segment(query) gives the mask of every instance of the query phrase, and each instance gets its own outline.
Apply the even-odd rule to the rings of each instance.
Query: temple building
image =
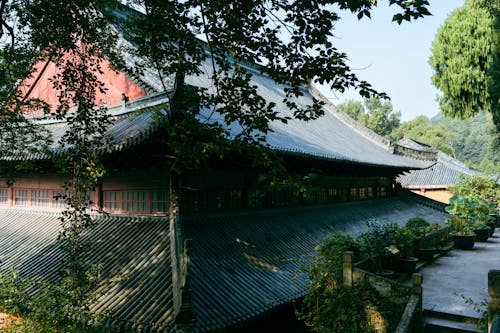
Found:
[[[112,97],[100,96],[107,106],[111,121],[107,129],[110,144],[99,152],[108,171],[91,195],[94,203],[92,215],[98,222],[97,227],[84,235],[91,245],[90,260],[103,265],[102,280],[97,289],[100,296],[92,308],[98,312],[104,312],[119,332],[207,332],[240,330],[279,313],[306,293],[307,276],[299,272],[324,237],[337,231],[356,233],[364,232],[368,220],[403,224],[410,218],[420,215],[432,223],[443,223],[447,216],[441,204],[400,189],[395,179],[403,173],[430,167],[435,161],[411,158],[397,153],[388,141],[360,125],[334,106],[314,88],[304,89],[300,103],[311,103],[314,97],[325,101],[323,117],[309,121],[292,120],[287,123],[273,122],[264,142],[281,157],[287,172],[307,180],[307,191],[268,188],[259,183],[260,171],[243,162],[245,155],[212,162],[201,169],[184,171],[174,183],[162,155],[169,143],[162,140],[162,123],[158,119],[168,114],[169,91],[162,91],[160,79],[151,71],[145,71],[143,77],[131,77],[123,73],[113,73],[105,77]],[[67,121],[35,114],[33,120],[52,134],[51,154],[26,154],[8,157],[13,162],[28,161],[38,166],[37,171],[16,174],[14,178],[4,176],[0,183],[0,267],[4,272],[16,267],[23,276],[50,280],[57,279],[61,256],[57,240],[60,224],[58,218],[64,206],[57,198],[65,178],[49,165],[52,157],[65,154],[58,141],[68,128]],[[284,87],[246,63],[259,93],[274,104],[282,115],[293,115],[283,102]],[[41,64],[25,91],[33,97],[52,96],[48,75],[52,70],[51,64]],[[197,87],[210,85],[209,75],[186,77],[187,84]],[[208,110],[201,110],[200,121],[209,117]],[[205,74],[211,71],[209,62],[202,65]]]
[[[473,169],[454,158],[434,148],[410,138],[404,138],[394,145],[396,153],[398,154],[424,161],[428,161],[433,163],[430,167],[422,169],[409,171],[397,177],[397,181],[402,187],[415,193],[443,203],[448,204],[452,194],[447,188],[461,181],[461,177],[468,176],[480,175],[481,172]]]

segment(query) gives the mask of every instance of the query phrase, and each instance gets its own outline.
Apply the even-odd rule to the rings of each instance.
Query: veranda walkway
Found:
[[[500,231],[498,228],[494,234],[486,243],[476,242],[474,248],[470,251],[453,249],[421,270],[424,278],[423,287],[423,309],[465,316],[478,318],[482,315],[476,309],[483,310],[487,308],[483,303],[489,301],[487,287],[488,281],[488,271],[492,269],[500,269]],[[466,304],[464,298],[473,300],[473,304]]]

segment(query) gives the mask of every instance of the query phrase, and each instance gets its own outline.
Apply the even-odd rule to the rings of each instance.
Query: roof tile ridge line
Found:
[[[479,172],[479,171],[472,168],[466,164],[451,156],[439,150],[438,154],[438,158],[441,162],[448,163],[454,166],[456,166],[464,170],[464,171],[468,171]]]
[[[370,141],[375,144],[387,151],[392,153],[391,148],[391,142],[387,139],[367,128],[352,118],[347,114],[343,111],[337,108],[329,99],[324,96],[314,84],[311,84],[309,88],[309,92],[316,98],[325,103],[323,107],[325,109],[346,125],[357,132]]]
[[[170,91],[161,91],[163,92],[158,92],[142,97],[136,99],[132,101],[127,102],[124,109],[122,109],[123,105],[121,104],[117,104],[110,106],[106,107],[107,111],[110,117],[116,117],[128,115],[137,111],[154,107],[161,105],[165,105],[170,99]]]
[[[110,106],[105,107],[108,113],[108,118],[111,120],[118,119],[122,119],[134,114],[139,111],[147,111],[151,108],[160,106],[164,105],[168,102],[169,98],[169,92],[160,92],[139,98],[133,101],[127,103],[125,109],[121,110],[122,105],[118,104]],[[43,126],[54,126],[59,125],[61,126],[69,122],[65,119],[59,119],[55,116],[50,115],[38,118],[30,118],[39,124]],[[121,109],[118,111],[113,111],[113,109]]]
[[[62,215],[62,212],[58,211],[43,210],[35,209],[24,207],[0,207],[0,212],[7,212],[17,214],[37,215],[52,216],[58,216],[58,217]]]

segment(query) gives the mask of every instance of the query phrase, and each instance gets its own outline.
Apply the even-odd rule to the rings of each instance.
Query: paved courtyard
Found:
[[[423,305],[424,309],[473,317],[481,317],[476,309],[486,309],[481,303],[490,301],[487,290],[487,279],[488,271],[492,269],[500,269],[500,231],[498,228],[494,235],[485,243],[476,242],[473,250],[468,251],[453,249],[446,255],[439,258],[429,265],[425,266],[420,272],[422,273],[424,278],[423,287]],[[474,304],[466,304],[464,297],[472,299]]]

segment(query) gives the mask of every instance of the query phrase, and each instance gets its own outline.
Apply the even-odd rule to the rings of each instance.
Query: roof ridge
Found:
[[[120,118],[126,116],[131,115],[140,110],[144,110],[151,107],[155,107],[166,103],[169,99],[169,92],[160,92],[138,98],[129,102],[112,105],[106,107],[109,118],[112,119]],[[67,119],[60,119],[54,114],[49,114],[45,115],[28,118],[39,125],[54,125],[67,123]],[[73,113],[67,113],[70,115]]]
[[[468,174],[475,173],[473,174],[478,173],[480,172],[478,171],[464,163],[453,157],[441,151],[438,151],[438,160],[442,163],[450,167],[456,167],[465,173],[470,173]]]
[[[315,85],[310,84],[309,91],[312,95],[314,97],[325,103],[324,104],[323,108],[328,111],[347,126],[356,131],[361,135],[373,143],[391,153],[393,152],[391,148],[391,142],[387,139],[364,126],[355,120],[346,113],[338,108],[327,98],[323,95]]]

